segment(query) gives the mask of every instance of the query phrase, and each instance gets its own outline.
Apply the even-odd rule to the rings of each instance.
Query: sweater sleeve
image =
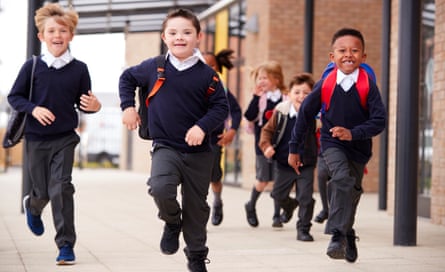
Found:
[[[244,114],[244,116],[247,120],[252,122],[257,120],[256,119],[258,118],[259,110],[259,102],[260,96],[254,95],[253,96],[249,104],[247,109]]]
[[[232,129],[237,130],[238,130],[239,127],[241,122],[242,114],[240,106],[238,102],[231,92],[228,89],[227,92],[227,96],[229,104],[230,109],[231,127]]]
[[[278,111],[274,111],[273,115],[272,116],[262,128],[261,130],[260,139],[258,143],[259,146],[263,153],[264,153],[266,149],[270,146],[272,146],[272,139],[276,129],[276,127]]]

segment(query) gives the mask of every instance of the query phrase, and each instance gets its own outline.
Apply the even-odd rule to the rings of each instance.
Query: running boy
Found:
[[[328,90],[323,83],[328,79],[321,80],[314,86],[314,90],[305,100],[301,106],[297,122],[294,128],[289,146],[290,150],[288,161],[299,175],[302,165],[298,149],[313,119],[321,109],[321,153],[320,158],[324,160],[331,178],[328,185],[330,194],[329,207],[329,217],[327,223],[326,230],[332,237],[327,249],[327,256],[336,259],[345,259],[349,262],[355,262],[357,258],[356,235],[353,227],[356,211],[362,191],[362,180],[365,166],[371,157],[372,149],[372,138],[382,132],[386,124],[386,112],[377,86],[364,70],[358,67],[366,58],[364,39],[360,31],[353,29],[345,28],[337,31],[333,36],[331,44],[332,50],[329,54],[331,61],[335,62],[337,68],[333,72],[335,83]],[[366,86],[366,96],[361,93],[358,86]],[[326,95],[330,90],[332,95]],[[366,97],[363,103],[361,97]]]
[[[80,140],[78,135],[75,131],[79,124],[77,109],[87,113],[100,111],[101,104],[91,91],[91,82],[89,72],[86,64],[74,58],[68,48],[73,38],[78,21],[78,14],[73,10],[65,10],[57,4],[47,4],[35,12],[35,23],[38,30],[38,39],[46,44],[47,52],[38,58],[35,67],[32,97],[29,101],[30,78],[33,61],[29,60],[23,65],[8,96],[8,100],[11,106],[17,110],[27,112],[28,116],[25,127],[25,151],[28,162],[28,174],[31,184],[31,191],[24,197],[23,204],[28,226],[33,233],[39,236],[43,234],[44,230],[41,214],[46,205],[51,201],[52,215],[56,231],[55,242],[60,251],[56,261],[58,265],[75,263],[75,255],[73,250],[76,240],[76,234],[74,224],[74,186],[71,181],[75,149]]]
[[[296,121],[301,104],[305,98],[312,90],[314,83],[312,76],[307,73],[302,73],[295,76],[290,82],[288,100],[282,102],[276,106],[272,116],[262,129],[259,145],[266,158],[270,159],[274,158],[277,162],[275,168],[275,181],[271,195],[280,205],[287,217],[283,223],[288,222],[292,216],[295,208],[295,199],[290,198],[289,195],[295,184],[296,194],[296,199],[299,203],[298,219],[296,227],[297,229],[297,240],[304,241],[314,241],[310,231],[315,201],[313,198],[314,171],[317,160],[318,149],[315,131],[315,117],[306,136],[301,155],[304,165],[300,170],[301,174],[297,175],[293,168],[288,165],[288,161],[289,147],[288,143],[291,137],[291,132]]]
[[[205,63],[197,47],[202,35],[199,20],[190,10],[178,9],[169,13],[162,24],[161,38],[168,48],[165,66],[165,82],[156,94],[151,98],[148,110],[150,136],[154,139],[151,151],[152,161],[151,174],[148,180],[149,193],[153,198],[159,210],[158,215],[165,223],[160,245],[161,251],[165,254],[175,254],[179,248],[179,237],[182,230],[186,245],[184,251],[188,259],[188,268],[192,271],[206,271],[205,261],[208,253],[206,227],[210,211],[207,200],[213,160],[209,138],[212,131],[225,121],[228,114],[228,105],[223,86],[219,82],[213,92],[208,89],[216,73]],[[150,58],[135,66],[126,69],[120,77],[119,91],[123,113],[123,124],[130,130],[136,129],[140,123],[140,118],[135,108],[135,89],[139,86],[153,86],[157,78],[157,67],[155,58]],[[181,184],[181,204],[177,199],[177,188]]]

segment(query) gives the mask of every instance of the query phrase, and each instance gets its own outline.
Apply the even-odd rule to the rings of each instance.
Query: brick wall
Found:
[[[431,194],[431,221],[436,224],[445,225],[445,156],[445,136],[443,132],[445,129],[445,101],[445,18],[445,0],[435,0],[436,7],[435,38],[434,62],[433,107],[433,151],[432,179]]]

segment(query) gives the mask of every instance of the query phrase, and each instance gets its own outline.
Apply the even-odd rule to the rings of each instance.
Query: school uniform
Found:
[[[39,216],[46,205],[51,201],[53,219],[56,232],[55,242],[59,248],[68,243],[73,247],[76,241],[74,222],[74,212],[73,195],[75,190],[72,182],[72,168],[74,160],[74,150],[80,139],[75,130],[79,126],[78,113],[81,95],[87,94],[91,87],[91,81],[86,64],[72,57],[68,51],[58,59],[48,54],[38,57],[35,68],[32,97],[29,101],[30,76],[32,65],[32,60],[27,60],[20,71],[8,97],[8,101],[12,107],[19,111],[24,111],[29,114],[25,125],[24,136],[26,140],[24,147],[27,159],[27,170],[31,185],[31,190],[28,204],[31,214]],[[42,126],[31,114],[36,106],[42,106],[48,108],[56,117],[52,125]]]
[[[291,137],[291,133],[296,121],[298,114],[289,100],[278,104],[272,117],[263,127],[259,143],[259,146],[263,152],[270,146],[274,146],[275,152],[274,158],[276,162],[275,173],[275,182],[271,194],[272,198],[279,202],[282,208],[286,208],[290,200],[289,196],[294,186],[296,187],[296,198],[299,203],[297,230],[307,233],[312,225],[311,221],[313,214],[314,204],[313,193],[314,171],[317,160],[317,141],[315,133],[315,118],[305,137],[305,141],[301,148],[302,152],[300,155],[304,165],[301,169],[301,174],[299,175],[288,164],[289,145],[288,144]],[[277,136],[277,132],[282,131],[281,137]],[[280,118],[285,118],[287,120],[279,121]]]
[[[330,196],[329,215],[326,231],[329,233],[340,232],[343,236],[352,230],[357,206],[362,192],[362,181],[364,169],[372,154],[372,138],[382,132],[386,124],[386,112],[378,89],[375,83],[369,78],[369,91],[367,97],[366,109],[362,106],[356,85],[357,76],[351,86],[345,89],[338,80],[331,98],[328,112],[322,109],[321,116],[322,125],[320,141],[321,145],[321,157],[327,166],[330,178],[329,187]],[[322,107],[321,102],[321,94],[323,79],[315,84],[312,92],[306,97],[301,106],[299,113],[297,124],[294,128],[289,146],[290,153],[298,153],[298,145],[303,139],[304,134],[308,125],[318,113]],[[343,141],[331,136],[330,129],[335,126],[340,126],[350,129],[352,136],[352,141]]]
[[[206,226],[210,211],[206,199],[210,182],[213,159],[211,151],[210,135],[216,127],[223,123],[228,115],[228,105],[223,86],[219,83],[211,95],[206,95],[215,72],[196,55],[183,62],[179,62],[173,55],[167,53],[165,67],[165,81],[157,93],[150,101],[148,109],[148,125],[150,134],[153,138],[151,175],[147,183],[149,187],[148,193],[153,197],[159,210],[158,217],[168,224],[181,225],[184,239],[186,243],[185,253],[189,257],[196,255],[203,257],[207,256],[208,249],[206,245]],[[150,58],[135,66],[131,67],[124,71],[119,80],[119,90],[122,110],[135,104],[134,95],[137,86],[148,86],[151,90],[157,78],[157,67],[155,58]],[[187,130],[197,124],[206,134],[205,138],[201,145],[195,146],[190,146],[184,141]],[[177,200],[177,188],[181,184],[181,204]]]

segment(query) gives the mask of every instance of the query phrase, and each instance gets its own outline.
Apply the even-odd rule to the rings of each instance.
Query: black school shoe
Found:
[[[327,219],[328,219],[328,212],[324,210],[322,210],[314,219],[314,221],[321,224]]]
[[[272,226],[274,228],[282,228],[283,226],[283,225],[279,216],[275,216],[277,217],[273,217],[273,221]]]
[[[245,206],[246,216],[248,224],[253,227],[257,227],[259,224],[257,216],[255,207],[253,205],[252,206],[250,201],[245,204]]]
[[[282,207],[283,209],[283,211],[280,216],[280,219],[282,223],[288,223],[291,219],[296,208],[298,207],[299,203],[296,199],[293,199],[289,198],[286,205]]]
[[[312,235],[310,234],[308,230],[297,230],[297,240],[305,242],[309,242],[314,241],[314,239]]]
[[[223,219],[223,204],[221,203],[217,204],[215,204],[213,205],[212,216],[211,220],[212,224],[216,226],[220,225]]]
[[[160,246],[162,254],[171,255],[177,252],[179,248],[179,237],[181,230],[181,224],[172,224],[166,223],[164,226],[164,231],[161,239]]]
[[[347,233],[346,238],[346,242],[345,257],[346,261],[350,262],[352,263],[356,261],[358,256],[357,248],[356,244],[356,240],[359,241],[359,237],[355,235],[355,232],[353,228],[352,230]]]
[[[327,249],[327,254],[330,258],[335,259],[344,259],[345,257],[345,238],[343,234],[341,234],[341,232],[337,230],[336,229],[333,233],[332,237]]]

